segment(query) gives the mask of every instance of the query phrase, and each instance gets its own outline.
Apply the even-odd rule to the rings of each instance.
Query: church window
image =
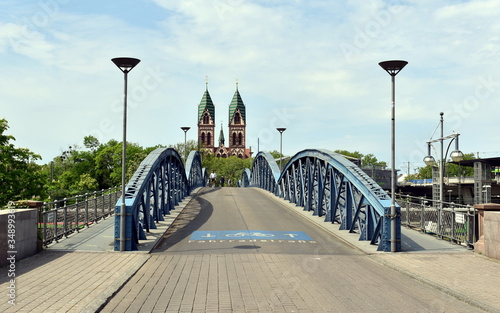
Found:
[[[233,137],[232,141],[233,145],[237,145],[237,134],[233,132],[232,137]]]
[[[207,113],[206,112],[203,116],[203,124],[209,124],[209,114]]]
[[[201,135],[201,140],[202,144],[204,144],[205,146],[206,142],[206,140],[204,131]]]
[[[211,146],[211,133],[208,133],[207,136],[207,140],[206,144],[207,146]]]
[[[242,133],[239,133],[238,136],[238,145],[242,145]]]
[[[241,117],[239,112],[236,112],[234,118],[234,124],[241,124]]]

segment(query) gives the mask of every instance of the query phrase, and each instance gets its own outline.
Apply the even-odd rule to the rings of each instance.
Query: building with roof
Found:
[[[232,156],[236,156],[243,159],[251,157],[251,150],[246,147],[246,108],[238,89],[238,83],[236,86],[236,90],[230,103],[228,108],[229,118],[229,138],[229,143],[227,147],[225,144],[225,138],[222,123],[219,135],[218,145],[215,144],[215,106],[209,93],[208,84],[198,107],[198,144],[200,149],[204,149],[210,153],[220,157],[226,158]]]

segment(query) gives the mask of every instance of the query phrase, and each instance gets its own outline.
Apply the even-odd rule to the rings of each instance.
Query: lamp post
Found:
[[[395,163],[395,76],[409,63],[406,61],[398,60],[382,61],[378,64],[391,76],[392,88],[391,113],[391,159],[391,208],[390,212],[391,220],[391,252],[397,252],[396,231],[396,221],[397,215],[395,203],[396,176]]]
[[[428,142],[428,154],[423,160],[426,165],[431,166],[436,164],[435,158],[431,154],[431,149],[432,143],[440,142],[440,159],[438,164],[439,176],[439,203],[438,226],[438,236],[442,236],[442,215],[444,196],[444,169],[449,147],[454,140],[455,142],[455,149],[450,155],[450,156],[454,162],[460,162],[463,158],[463,153],[459,149],[459,135],[461,134],[455,133],[448,136],[444,136],[443,132],[444,126],[444,114],[442,111],[440,114],[440,121],[441,137],[437,139]],[[445,155],[444,151],[444,141],[450,139],[451,139]]]
[[[189,127],[182,127],[180,128],[184,131],[185,137],[184,154],[184,162],[186,162],[187,156],[186,154],[187,150],[187,141],[186,137],[187,131],[191,128]]]
[[[280,164],[279,162],[280,169],[280,173],[282,169],[282,133],[287,129],[285,128],[277,128],[277,130],[280,134]]]
[[[126,219],[125,188],[126,180],[125,182],[126,166],[126,136],[127,114],[127,86],[128,74],[140,61],[139,59],[126,57],[121,57],[117,58],[113,58],[112,61],[124,74],[124,104],[123,127],[122,157],[122,193],[121,197],[122,199],[120,209],[120,251],[126,251],[126,231],[125,227]]]

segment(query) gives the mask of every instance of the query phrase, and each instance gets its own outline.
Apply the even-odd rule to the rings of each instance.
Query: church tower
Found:
[[[198,107],[198,144],[200,149],[204,149],[217,157],[225,158],[235,156],[243,159],[251,157],[251,149],[246,149],[246,109],[238,89],[238,84],[236,84],[236,90],[229,107],[229,145],[225,147],[226,139],[224,133],[222,123],[217,145],[215,134],[215,107],[208,91],[208,82],[206,90]]]
[[[205,92],[198,107],[198,144],[200,148],[205,148],[212,151],[215,145],[215,107],[208,91],[208,83],[207,83]]]
[[[241,158],[247,158],[249,157],[247,149],[245,149],[246,143],[246,113],[245,106],[239,92],[237,82],[235,93],[229,106],[229,148],[231,152],[231,155],[235,155]]]

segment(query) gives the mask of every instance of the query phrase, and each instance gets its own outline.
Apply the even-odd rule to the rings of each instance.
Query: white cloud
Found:
[[[374,154],[381,160],[389,161],[390,109],[390,77],[378,66],[378,62],[389,59],[405,59],[410,63],[396,78],[397,93],[398,153],[404,159],[420,148],[418,142],[427,140],[439,118],[439,112],[444,111],[446,126],[463,133],[461,144],[465,152],[490,148],[491,141],[476,135],[496,125],[495,115],[482,113],[498,109],[500,86],[498,62],[500,18],[497,1],[419,1],[400,3],[379,0],[370,2],[303,1],[185,0],[181,1],[155,0],[156,8],[150,3],[127,2],[134,14],[127,13],[120,3],[68,2],[44,11],[39,5],[24,6],[22,2],[10,0],[15,14],[0,13],[0,55],[8,61],[0,78],[0,92],[5,100],[2,109],[19,144],[42,154],[45,162],[70,145],[80,142],[87,133],[98,134],[103,141],[121,138],[122,75],[110,61],[112,57],[125,56],[139,57],[142,61],[130,75],[129,139],[147,147],[160,143],[173,144],[184,140],[180,126],[192,126],[187,139],[195,139],[196,109],[204,90],[205,76],[209,76],[209,89],[216,104],[217,125],[227,122],[227,108],[234,92],[236,78],[240,83],[240,91],[247,106],[249,142],[256,150],[257,141],[273,150],[279,140],[275,127],[287,127],[285,153],[291,154],[309,147],[352,150]],[[27,125],[41,125],[35,130]]]

